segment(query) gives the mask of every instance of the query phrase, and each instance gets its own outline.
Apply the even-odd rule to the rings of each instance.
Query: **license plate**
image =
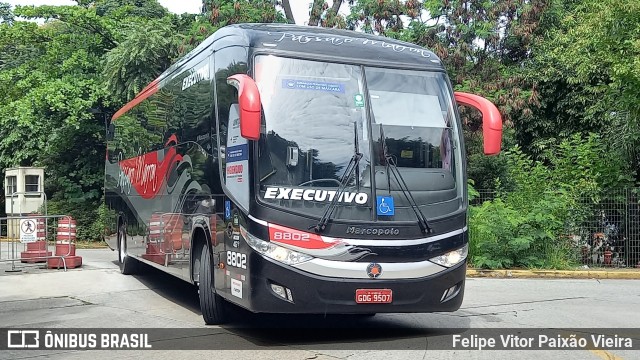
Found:
[[[356,289],[355,299],[356,303],[361,304],[383,304],[392,302],[392,289]]]

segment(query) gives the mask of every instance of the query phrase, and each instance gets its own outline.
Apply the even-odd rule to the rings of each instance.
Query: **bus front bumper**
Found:
[[[249,295],[238,304],[254,312],[276,313],[339,314],[405,313],[449,312],[459,310],[463,299],[466,270],[466,260],[451,268],[429,276],[412,279],[352,279],[320,276],[276,263],[261,257],[259,260],[254,258],[252,275],[249,282]],[[391,303],[383,303],[365,304],[356,302],[356,293],[357,289],[391,289],[392,299]]]

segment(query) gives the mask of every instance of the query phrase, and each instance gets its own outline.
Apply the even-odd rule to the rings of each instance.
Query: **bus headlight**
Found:
[[[240,232],[251,248],[263,255],[279,262],[289,265],[293,265],[308,261],[314,258],[312,256],[294,251],[274,244],[270,242],[264,241],[252,235],[242,227],[240,227]]]
[[[468,244],[465,244],[463,247],[456,250],[451,251],[447,253],[430,259],[430,261],[442,266],[451,267],[463,261],[467,258],[468,252]]]

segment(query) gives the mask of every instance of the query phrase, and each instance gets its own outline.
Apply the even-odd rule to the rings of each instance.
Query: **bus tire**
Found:
[[[201,252],[199,280],[198,284],[199,290],[200,307],[205,324],[210,325],[215,325],[222,324],[226,321],[225,306],[225,300],[220,296],[216,292],[214,284],[213,271],[211,261],[211,257],[207,246],[204,246]]]
[[[121,273],[125,275],[131,275],[135,274],[139,272],[139,262],[127,254],[127,239],[126,232],[124,226],[119,228],[118,237],[118,261]]]

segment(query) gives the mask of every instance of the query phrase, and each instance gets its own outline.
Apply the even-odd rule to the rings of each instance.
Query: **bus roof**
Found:
[[[158,83],[173,73],[196,56],[212,46],[216,41],[226,37],[233,37],[238,46],[251,47],[255,49],[283,53],[316,59],[327,59],[338,62],[411,68],[418,68],[443,71],[444,67],[440,59],[430,50],[410,43],[384,37],[347,30],[286,24],[262,23],[233,24],[221,28],[165,71],[155,80],[149,84],[127,104],[114,115],[113,120],[123,114],[157,90]]]
[[[318,55],[331,56],[358,63],[367,61],[419,67],[443,69],[440,59],[429,50],[413,44],[389,38],[345,30],[284,24],[240,24],[228,26],[218,31],[211,41],[215,41],[216,35],[220,37],[237,34],[246,39],[248,45],[257,49],[268,49],[295,52],[313,56]]]
[[[222,38],[229,37],[234,37],[237,45],[273,51],[281,51],[310,58],[331,57],[338,61],[356,63],[371,63],[389,66],[419,68],[435,70],[444,70],[441,60],[430,50],[410,43],[388,38],[347,30],[286,24],[262,23],[241,24],[229,25],[218,30],[161,75],[161,78],[171,73]]]

